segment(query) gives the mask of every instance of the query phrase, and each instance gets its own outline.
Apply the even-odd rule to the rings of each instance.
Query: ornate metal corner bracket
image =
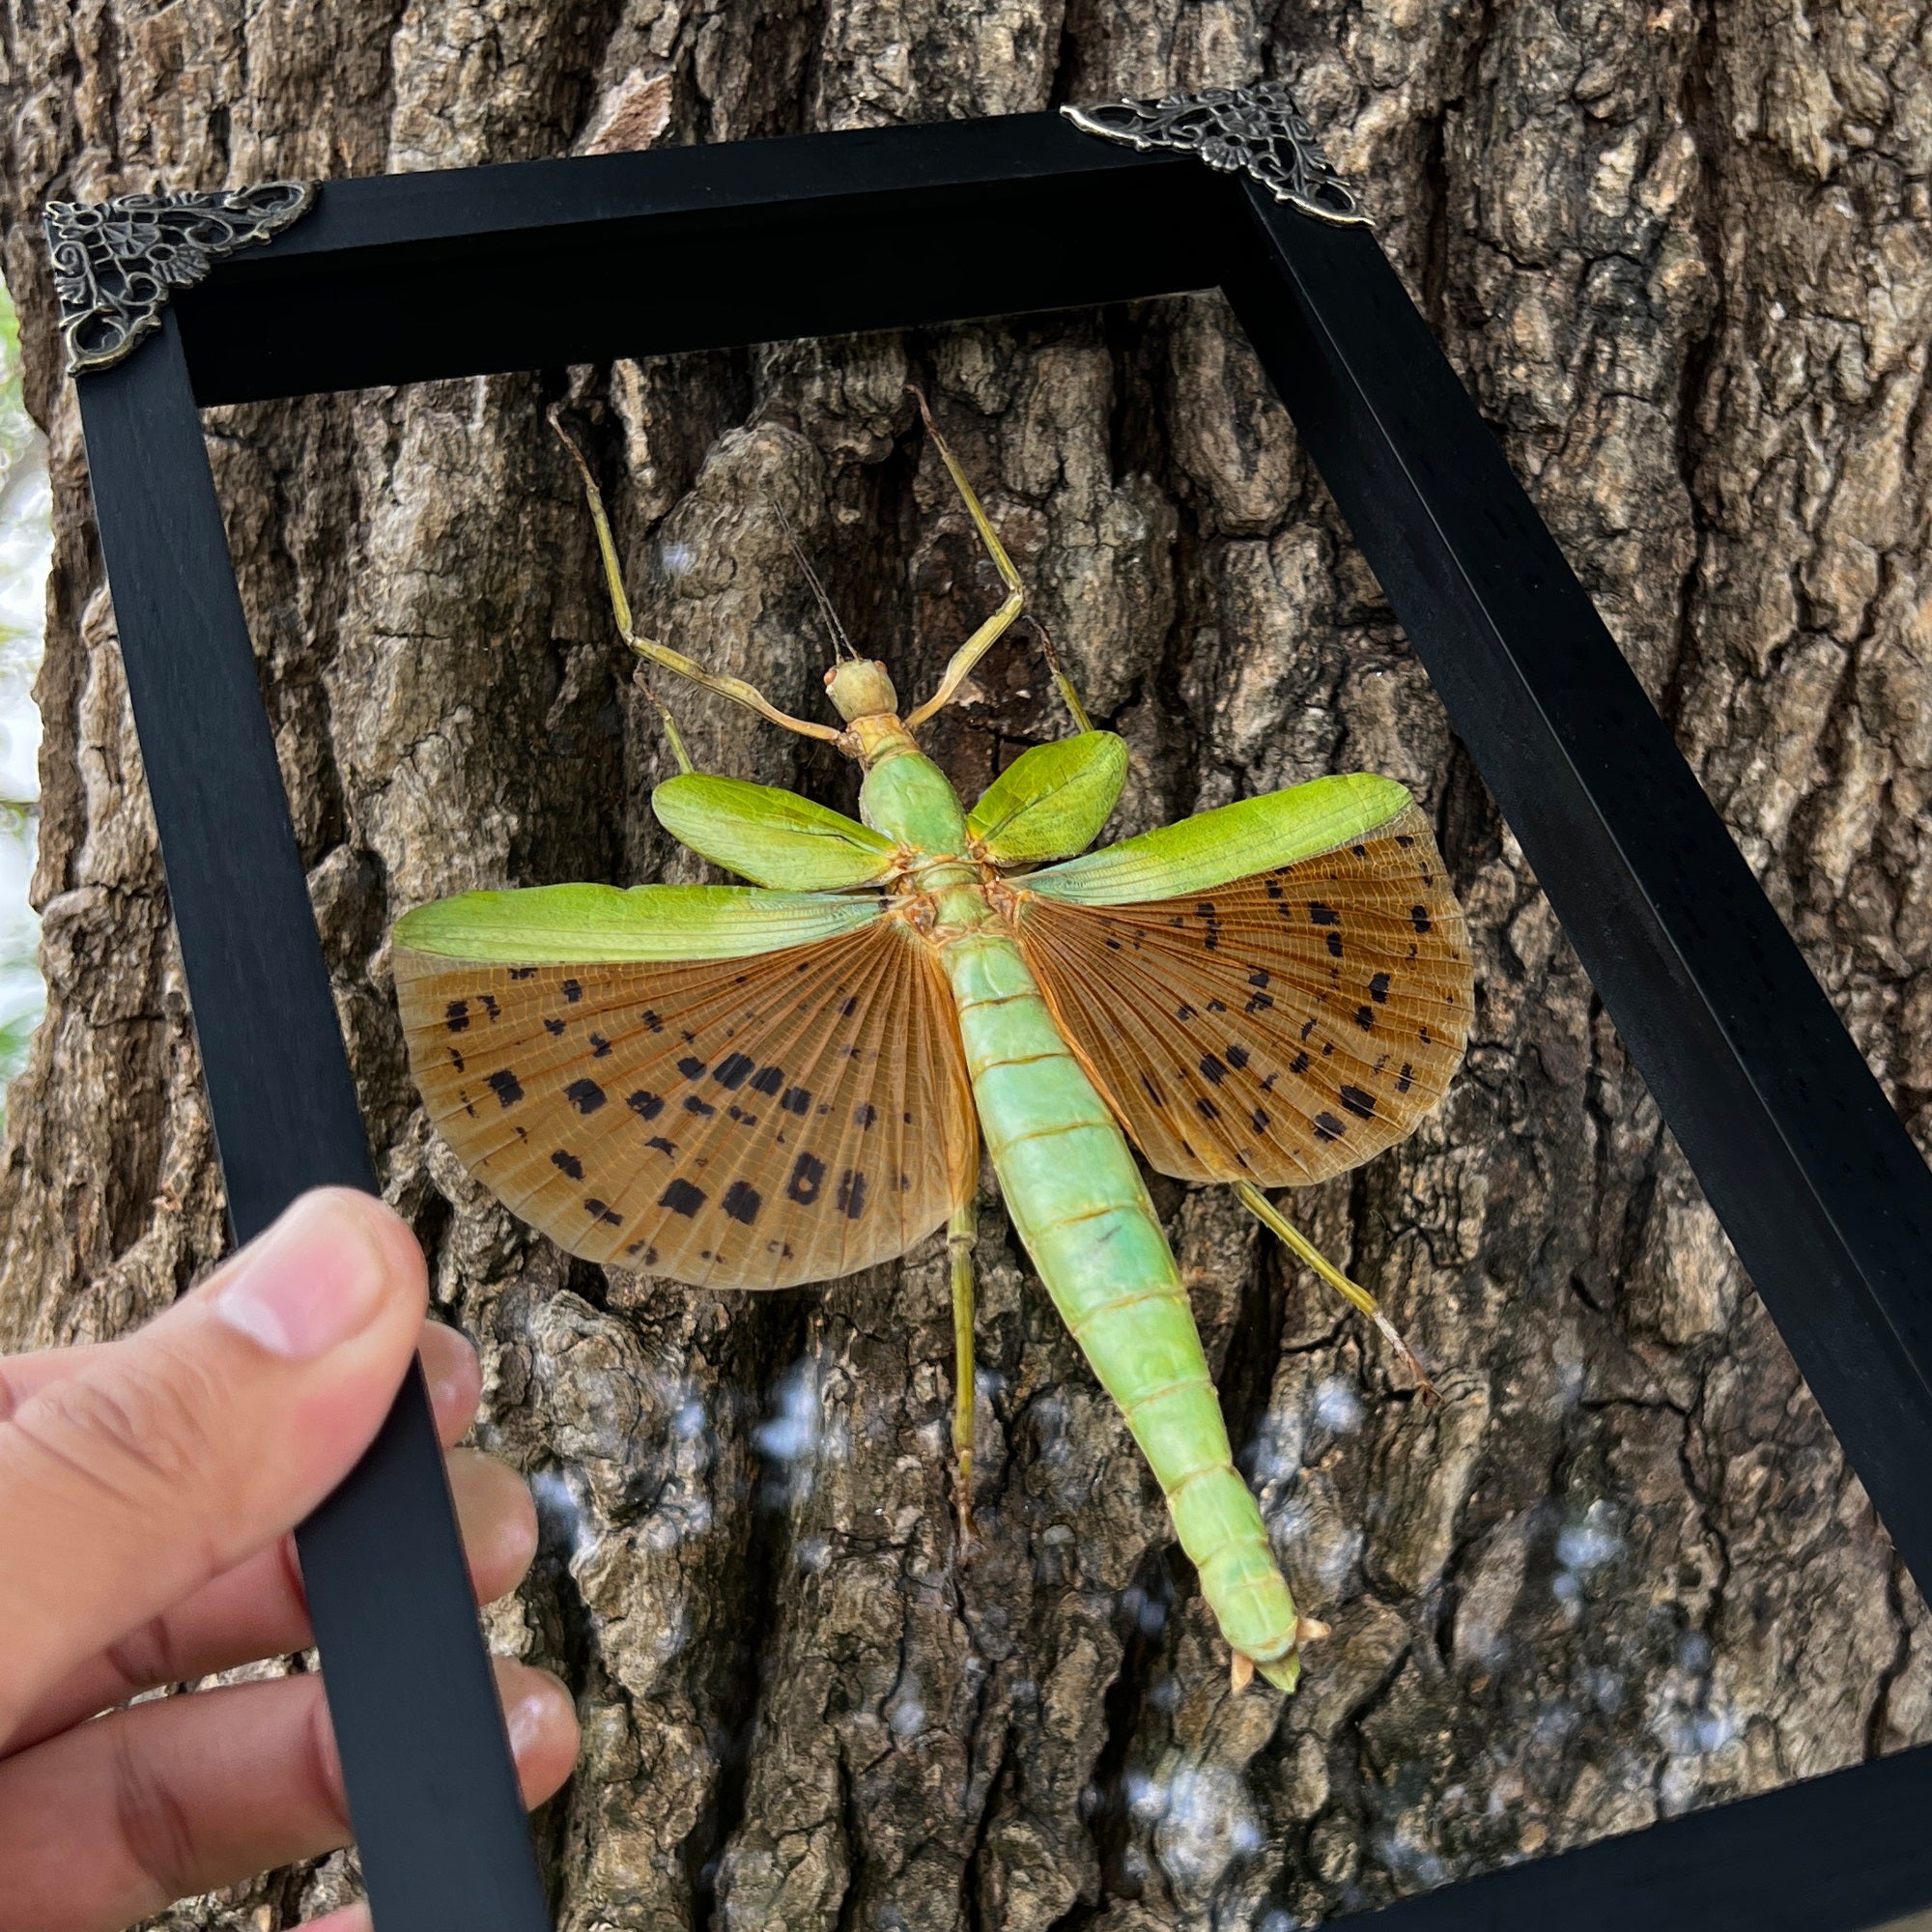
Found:
[[[1208,165],[1223,172],[1244,172],[1280,200],[1314,217],[1337,225],[1373,225],[1351,188],[1326,156],[1285,83],[1260,82],[1243,88],[1209,88],[1196,95],[1063,107],[1060,111],[1081,130],[1144,150],[1156,147],[1197,152]]]
[[[219,261],[240,247],[268,241],[291,225],[314,204],[315,186],[307,183],[276,182],[232,191],[126,194],[98,204],[49,202],[43,213],[70,376],[109,367],[122,359],[157,326],[171,294],[198,284]]]

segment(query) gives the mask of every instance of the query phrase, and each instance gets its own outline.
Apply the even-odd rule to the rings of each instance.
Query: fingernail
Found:
[[[237,1259],[235,1273],[213,1298],[217,1318],[272,1353],[293,1360],[314,1359],[353,1339],[370,1324],[384,1300],[384,1261],[357,1207],[339,1192],[324,1191],[299,1199],[260,1240]]]
[[[514,1756],[520,1759],[535,1747],[544,1730],[571,1707],[569,1690],[551,1673],[530,1668],[531,1683],[505,1708],[505,1720]]]

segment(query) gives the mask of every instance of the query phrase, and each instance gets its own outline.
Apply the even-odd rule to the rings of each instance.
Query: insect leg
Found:
[[[972,1474],[976,1399],[974,1248],[977,1231],[977,1198],[971,1191],[948,1223],[948,1244],[952,1264],[952,1287],[955,1355],[955,1380],[952,1435],[955,1462],[956,1506],[962,1541],[970,1542],[972,1533]]]
[[[1023,585],[966,476],[934,424],[925,396],[916,385],[909,385],[923,422],[1009,593],[995,613],[977,629],[951,660],[934,694],[906,718],[907,726],[914,727],[929,719],[953,698],[958,689],[977,663],[1020,614],[1026,598]]]
[[[843,735],[833,727],[796,718],[779,709],[750,683],[731,676],[707,671],[685,654],[635,631],[608,517],[596,480],[581,448],[564,428],[557,409],[554,404],[548,418],[574,460],[583,482],[602,554],[607,581],[619,632],[630,648],[646,661],[735,701],[782,728],[838,745]],[[683,770],[693,769],[666,705],[651,692],[651,699],[665,721]]]
[[[1063,701],[1066,706],[1079,732],[1091,732],[1094,727],[1073,685],[1065,671],[1047,630],[1035,615],[1027,612],[1025,620],[1037,636],[1047,667]]]
[[[1336,1268],[1252,1182],[1238,1181],[1233,1184],[1239,1199],[1293,1254],[1377,1326],[1414,1376],[1420,1393],[1431,1405],[1439,1400],[1438,1392],[1409,1345],[1381,1310],[1374,1296]]]

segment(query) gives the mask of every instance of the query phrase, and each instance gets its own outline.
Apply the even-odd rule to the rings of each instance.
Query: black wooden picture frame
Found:
[[[227,197],[147,197],[50,214],[101,541],[238,1240],[251,1236],[311,1184],[375,1185],[203,440],[199,411],[216,404],[979,318],[1222,287],[1768,1309],[1921,1590],[1932,1586],[1932,1178],[1366,226],[1336,224],[1349,199],[1317,166],[1299,200],[1276,198],[1280,176],[1165,146],[1140,152],[1042,114],[364,180]],[[421,1386],[412,1382],[358,1471],[299,1533],[303,1564],[368,1886],[382,1932],[536,1932],[548,1922]],[[1401,1901],[1379,1916],[1390,1928],[1790,1927],[1850,1932],[1932,1907],[1932,1746]],[[192,244],[152,287],[153,235]]]

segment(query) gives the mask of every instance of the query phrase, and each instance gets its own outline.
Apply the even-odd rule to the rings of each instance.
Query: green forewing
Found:
[[[1029,890],[1076,906],[1115,906],[1183,896],[1332,851],[1389,822],[1411,806],[1410,794],[1396,781],[1369,773],[1324,777],[1286,790],[1219,808],[1033,874],[1025,881]]]
[[[878,918],[889,902],[870,895],[857,898],[724,886],[644,886],[625,889],[587,883],[499,892],[475,892],[433,902],[403,917],[393,931],[396,947],[460,960],[515,964],[622,962],[681,962],[746,957],[854,932]]]
[[[1125,742],[1111,732],[1092,731],[1028,750],[984,792],[968,818],[968,831],[987,860],[1005,867],[1037,864],[1082,852],[1098,834],[1117,803],[1127,770]]]
[[[652,795],[653,811],[667,829],[686,847],[757,884],[798,891],[836,891],[875,883],[890,875],[897,851],[892,840],[835,810],[784,789],[709,775],[684,774],[658,785]]]

